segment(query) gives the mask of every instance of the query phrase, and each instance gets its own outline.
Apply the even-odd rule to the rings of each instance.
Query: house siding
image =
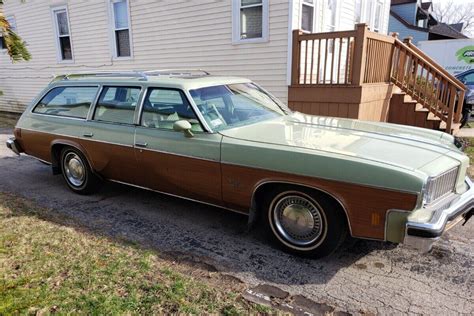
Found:
[[[393,11],[409,23],[413,25],[416,25],[416,21],[417,3],[410,3],[408,4],[395,5],[390,9]]]
[[[22,112],[25,107],[48,83],[54,74],[83,71],[183,68],[202,68],[218,75],[230,75],[250,78],[286,102],[287,98],[288,14],[290,1],[286,0],[271,0],[269,8],[269,42],[232,45],[232,6],[230,1],[214,1],[210,0],[195,2],[180,1],[168,2],[145,0],[130,0],[130,12],[133,58],[121,60],[113,60],[112,54],[107,1],[67,1],[74,58],[74,63],[59,63],[56,59],[56,47],[53,23],[50,10],[58,1],[29,1],[23,3],[19,0],[6,1],[4,7],[5,15],[15,15],[19,35],[27,42],[32,57],[31,61],[12,64],[5,51],[0,53],[0,90],[4,93],[0,98],[0,111],[9,111]]]
[[[394,32],[399,33],[399,37],[400,39],[404,39],[408,37],[413,37],[413,38],[412,42],[415,44],[420,41],[423,41],[428,39],[428,32],[419,31],[414,29],[408,28],[393,16],[390,16],[389,23],[389,28],[390,32]]]

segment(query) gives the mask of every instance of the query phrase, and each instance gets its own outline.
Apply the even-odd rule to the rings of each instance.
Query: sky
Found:
[[[454,5],[469,4],[474,3],[474,0],[422,0],[422,2],[429,2],[429,1],[433,2],[433,5],[434,7],[450,3],[456,4]],[[466,35],[470,37],[474,37],[474,30],[471,26],[470,30],[464,30],[465,35]],[[474,13],[474,12],[472,13],[473,15]]]

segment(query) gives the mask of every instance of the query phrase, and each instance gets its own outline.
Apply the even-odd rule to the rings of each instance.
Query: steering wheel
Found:
[[[215,114],[217,117],[222,123],[222,125],[227,125],[227,122],[217,109],[215,105],[211,103],[206,103],[198,105],[198,109],[201,111],[202,115],[206,117],[207,119],[211,121],[213,120],[210,116],[210,114]]]

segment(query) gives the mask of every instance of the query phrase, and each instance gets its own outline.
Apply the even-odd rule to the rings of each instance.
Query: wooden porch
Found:
[[[459,128],[465,91],[466,87],[458,80],[411,43],[409,39],[401,41],[395,36],[388,36],[370,32],[365,24],[357,24],[355,30],[312,34],[304,34],[298,30],[293,32],[291,84],[289,88],[288,102],[291,109],[305,113],[316,115],[342,117],[396,123],[443,130],[450,133],[456,132]]]

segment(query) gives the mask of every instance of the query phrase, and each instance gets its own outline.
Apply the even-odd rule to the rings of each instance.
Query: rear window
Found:
[[[32,112],[36,113],[77,118],[81,118],[85,119],[96,95],[98,87],[57,87],[48,92],[36,106]]]
[[[139,99],[141,88],[139,87],[114,87],[110,86],[104,88],[99,98],[95,111],[94,120],[113,123],[126,124],[133,124],[135,111]]]

